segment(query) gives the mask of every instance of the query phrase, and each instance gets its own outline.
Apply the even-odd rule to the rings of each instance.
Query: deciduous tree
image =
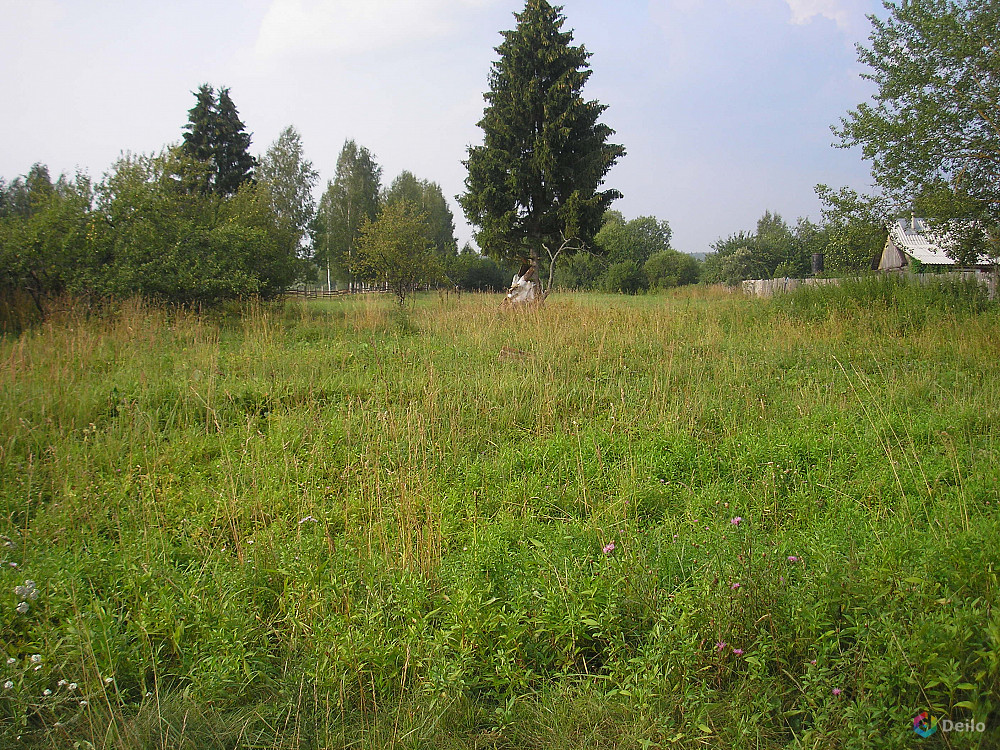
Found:
[[[360,228],[364,223],[374,221],[379,214],[381,169],[368,149],[349,139],[344,145],[338,158],[335,179],[329,182],[320,202],[314,229],[315,260],[318,264],[336,267],[342,276],[350,280],[354,273],[354,260]]]
[[[1000,254],[996,238],[1000,215],[1000,49],[997,39],[1000,26],[1000,3],[995,0],[886,0],[887,18],[869,17],[873,25],[868,47],[859,47],[860,60],[870,68],[864,75],[878,87],[872,103],[863,103],[844,118],[836,130],[842,146],[861,146],[864,157],[872,161],[873,176],[886,195],[895,200],[897,208],[909,207],[914,199],[932,193],[944,220],[971,219],[989,227],[982,249],[995,258]]]
[[[318,178],[318,173],[314,168],[312,162],[305,158],[300,133],[292,126],[287,126],[260,160],[257,172],[257,180],[267,190],[272,210],[288,232],[292,252],[297,251],[315,214],[316,203],[312,193]]]
[[[376,221],[365,220],[359,230],[357,273],[362,277],[385,282],[401,304],[421,284],[436,281],[439,277],[439,267],[433,251],[433,243],[428,225],[422,213],[415,204],[405,200],[386,206]]]

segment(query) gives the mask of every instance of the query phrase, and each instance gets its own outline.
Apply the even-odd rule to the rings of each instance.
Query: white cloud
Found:
[[[438,37],[452,29],[457,13],[466,9],[488,5],[495,0],[273,0],[263,18],[256,44],[256,53],[262,57],[273,57],[298,52],[331,52],[347,54],[377,50],[403,41]]]
[[[848,29],[852,17],[850,11],[841,4],[840,0],[786,0],[791,12],[791,23],[799,25],[807,24],[817,17],[825,18],[835,23],[840,29]]]

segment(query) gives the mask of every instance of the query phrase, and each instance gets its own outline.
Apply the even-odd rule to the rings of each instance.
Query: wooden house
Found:
[[[986,257],[980,257],[980,263],[973,266],[958,266],[955,260],[947,255],[943,247],[946,241],[946,235],[942,235],[940,229],[936,235],[924,219],[913,217],[909,219],[901,218],[896,220],[888,226],[888,236],[882,253],[872,269],[887,272],[913,270],[914,265],[926,267],[930,270],[958,271],[963,270],[989,270],[991,266]]]

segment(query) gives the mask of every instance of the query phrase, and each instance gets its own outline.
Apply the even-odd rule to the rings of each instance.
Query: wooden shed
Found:
[[[955,260],[947,255],[943,247],[946,242],[946,235],[936,234],[924,219],[912,217],[908,219],[902,218],[896,220],[888,226],[888,237],[882,253],[873,269],[886,272],[909,270],[915,260],[918,265],[945,268],[949,270],[987,270],[991,268],[987,258],[981,256],[980,263],[974,266],[959,267]]]

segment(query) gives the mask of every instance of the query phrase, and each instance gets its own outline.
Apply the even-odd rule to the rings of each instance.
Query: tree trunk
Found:
[[[516,307],[530,305],[540,302],[543,298],[539,281],[539,255],[536,248],[532,247],[528,258],[522,260],[521,268],[513,278],[512,283],[503,303],[504,307]]]

